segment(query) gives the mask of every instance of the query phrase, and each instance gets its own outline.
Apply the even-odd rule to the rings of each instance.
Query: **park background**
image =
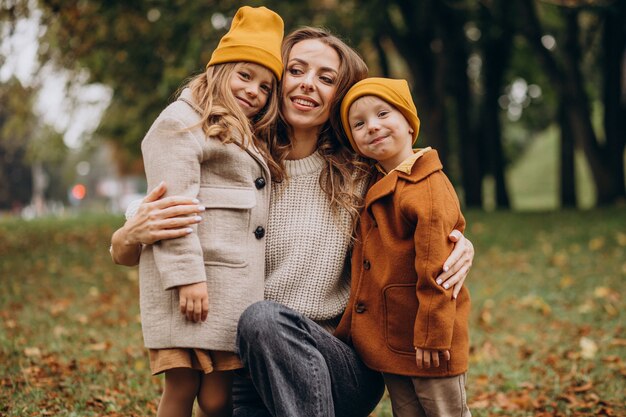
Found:
[[[325,26],[361,52],[374,75],[409,79],[422,123],[419,145],[436,147],[461,198],[468,220],[467,235],[476,246],[476,258],[467,284],[472,294],[471,345],[468,397],[474,416],[626,416],[626,226],[625,150],[626,142],[626,0],[405,0],[195,1],[0,0],[0,337],[0,416],[138,416],[155,414],[162,379],[150,376],[139,325],[137,270],[113,265],[107,252],[111,232],[123,223],[121,214],[128,202],[145,192],[139,144],[149,126],[189,76],[201,72],[239,5],[268,6],[283,16],[286,32],[303,25]],[[386,398],[373,415],[392,416]]]

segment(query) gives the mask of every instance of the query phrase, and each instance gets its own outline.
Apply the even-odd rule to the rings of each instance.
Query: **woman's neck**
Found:
[[[286,159],[291,160],[296,160],[305,158],[313,154],[317,149],[318,131],[314,129],[309,129],[305,130],[294,130],[290,138],[292,146],[291,150],[287,155]]]

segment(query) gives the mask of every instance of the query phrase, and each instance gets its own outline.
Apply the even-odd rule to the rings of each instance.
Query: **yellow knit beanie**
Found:
[[[243,6],[237,12],[234,17],[229,31],[222,37],[207,66],[224,63],[237,62],[251,62],[264,66],[276,75],[277,79],[281,79],[283,68],[281,56],[281,47],[284,30],[284,24],[282,19],[279,15],[265,7],[257,7]]]
[[[344,130],[353,148],[356,152],[361,153],[358,148],[353,138],[348,120],[348,116],[350,107],[358,98],[365,96],[375,96],[383,100],[392,105],[401,112],[406,119],[413,130],[413,144],[417,141],[420,125],[420,121],[418,117],[416,108],[413,101],[408,84],[406,80],[383,78],[371,77],[360,81],[352,86],[344,98],[341,105],[341,118]]]

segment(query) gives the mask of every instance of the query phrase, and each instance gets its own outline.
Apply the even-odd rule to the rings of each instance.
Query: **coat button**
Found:
[[[265,187],[266,183],[266,181],[263,177],[259,177],[254,181],[256,189],[261,189]]]
[[[256,238],[259,239],[263,238],[265,234],[265,230],[262,226],[258,226],[254,232]]]
[[[364,313],[366,310],[365,304],[363,303],[357,303],[355,307],[355,311],[358,313]]]
[[[369,260],[364,260],[363,263],[363,268],[366,270],[370,270],[371,265]]]

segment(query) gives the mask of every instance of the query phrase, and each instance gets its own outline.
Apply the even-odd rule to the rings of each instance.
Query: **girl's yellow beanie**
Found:
[[[224,63],[237,62],[252,62],[266,67],[276,75],[277,79],[281,79],[283,68],[281,53],[281,47],[284,31],[284,23],[280,16],[266,7],[256,7],[244,6],[239,9],[234,17],[229,31],[222,37],[207,66]]]

